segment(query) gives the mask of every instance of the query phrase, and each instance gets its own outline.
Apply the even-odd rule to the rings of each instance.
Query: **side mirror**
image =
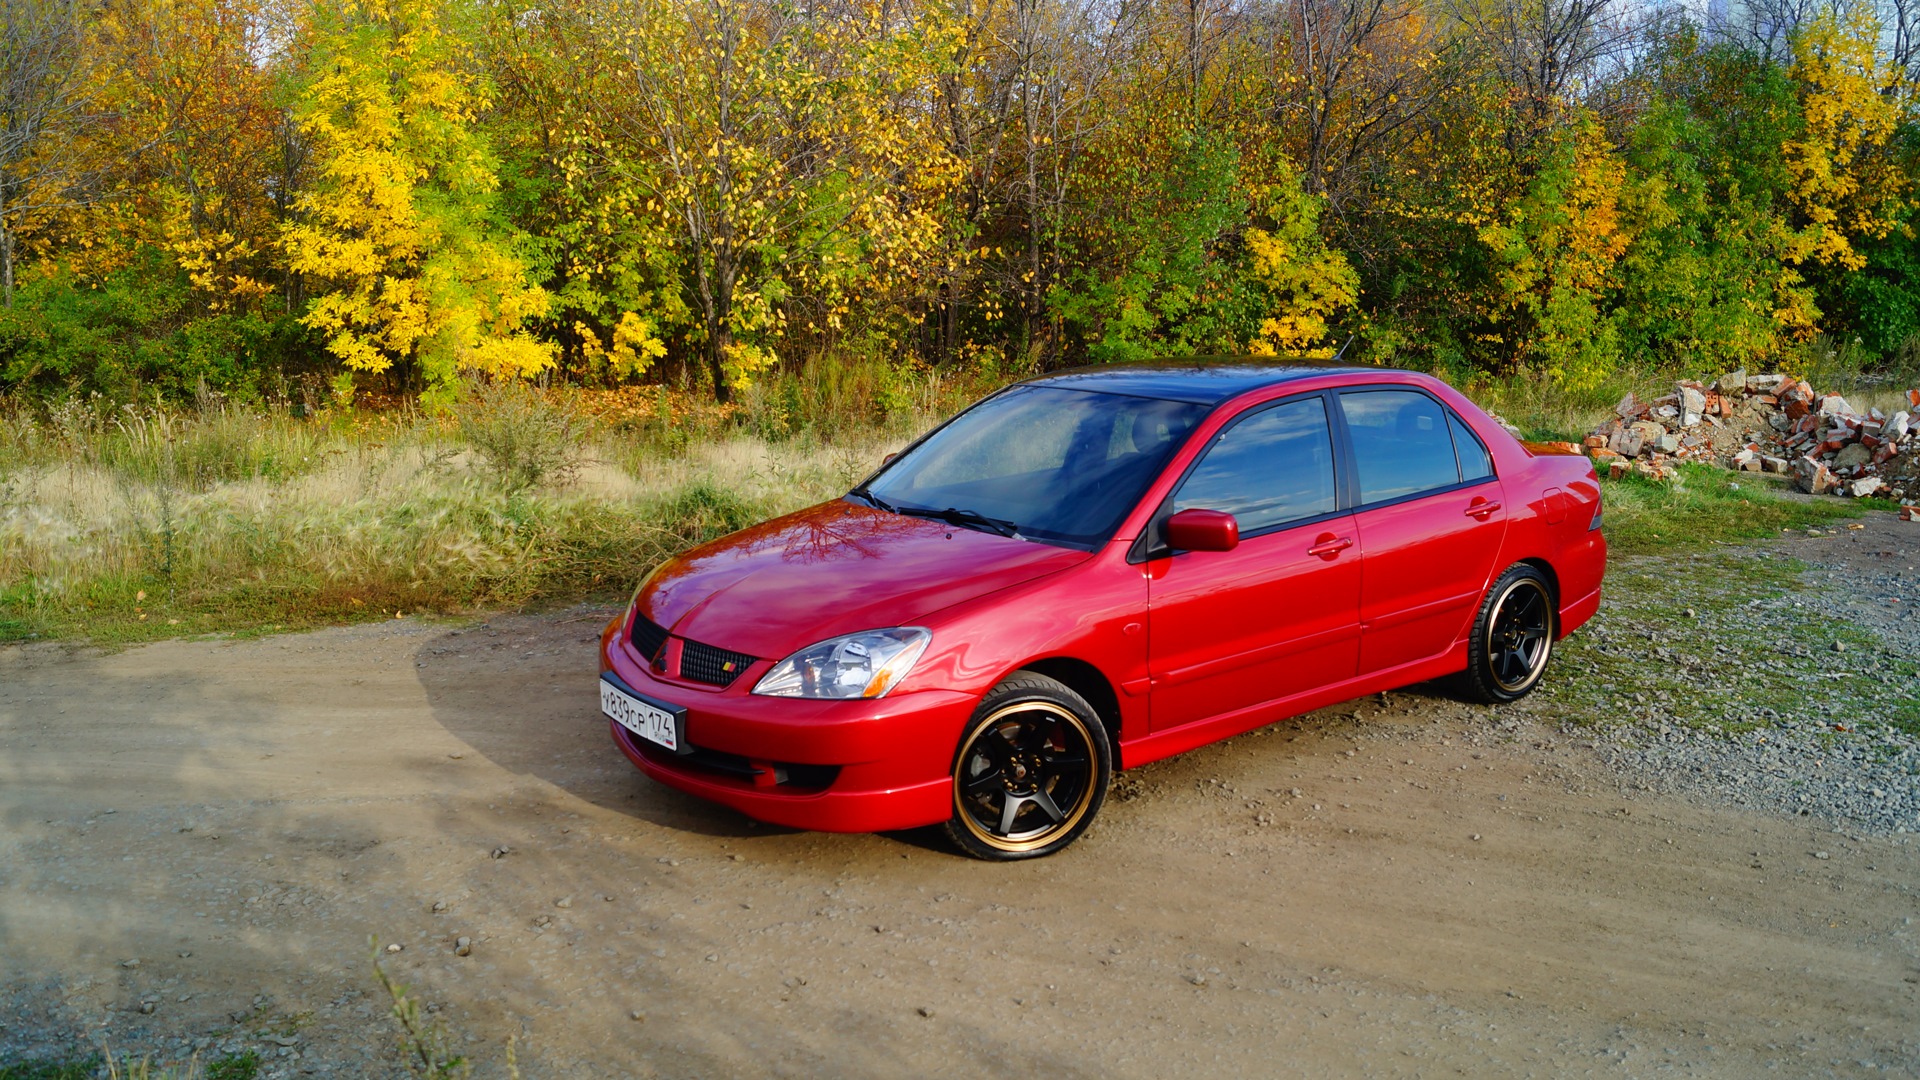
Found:
[[[894,461],[900,456],[898,452],[893,452],[885,455],[883,459],[883,465],[891,464]]]
[[[1239,542],[1239,527],[1234,516],[1225,512],[1202,509],[1188,509],[1177,512],[1167,521],[1166,532],[1168,545],[1175,550],[1222,552],[1233,550]]]

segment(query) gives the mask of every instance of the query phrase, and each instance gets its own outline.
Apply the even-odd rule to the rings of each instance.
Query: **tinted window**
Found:
[[[1478,438],[1460,418],[1449,411],[1448,417],[1463,481],[1479,480],[1494,475],[1489,454]]]
[[[884,469],[867,487],[873,495],[900,508],[938,511],[953,507],[1015,524],[1023,538],[1089,547],[1107,539],[1207,409],[1201,405],[1123,395],[1019,385],[975,405]]]
[[[1368,391],[1341,394],[1340,400],[1353,444],[1362,504],[1369,504],[1460,483],[1460,474],[1445,412],[1432,398],[1412,391]]]
[[[1314,397],[1270,408],[1239,421],[1218,434],[1175,497],[1173,509],[1203,508],[1234,514],[1243,533],[1336,510],[1331,441],[1323,398]]]

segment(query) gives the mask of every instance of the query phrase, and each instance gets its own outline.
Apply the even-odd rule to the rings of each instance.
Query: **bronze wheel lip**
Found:
[[[953,799],[957,817],[970,834],[983,843],[1003,852],[1018,853],[1033,851],[1045,847],[1077,827],[1086,816],[1095,795],[1093,733],[1082,718],[1064,707],[1046,701],[1024,701],[1003,706],[975,725],[960,749],[953,788]],[[1003,720],[1023,714],[1040,713],[1051,717],[1079,740],[1088,763],[1071,806],[1058,808],[1062,815],[1059,820],[1038,830],[1021,833],[1018,839],[996,833],[977,816],[977,809],[963,792],[964,773],[980,739],[1000,726]],[[1009,788],[1000,800],[1004,811],[1006,798],[1031,799],[1043,793],[1046,778],[1065,774],[1039,770],[1039,780],[1016,790]]]

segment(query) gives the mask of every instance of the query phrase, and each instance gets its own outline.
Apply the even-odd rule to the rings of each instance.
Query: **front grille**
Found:
[[[651,662],[657,660],[668,638],[668,630],[644,616],[636,612],[632,632],[632,642],[637,652]]]
[[[680,674],[682,678],[724,688],[730,684],[757,658],[689,640],[683,640],[680,661]]]

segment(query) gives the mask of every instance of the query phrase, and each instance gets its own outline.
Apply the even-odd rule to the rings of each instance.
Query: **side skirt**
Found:
[[[1249,707],[1120,743],[1118,768],[1132,768],[1225,739],[1297,715],[1340,702],[1465,671],[1466,649],[1464,640],[1442,654],[1385,671],[1375,672],[1294,696]]]

